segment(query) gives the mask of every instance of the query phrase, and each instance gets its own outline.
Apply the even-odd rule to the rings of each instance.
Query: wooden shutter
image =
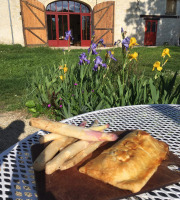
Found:
[[[105,42],[106,46],[113,46],[114,42],[114,4],[115,6],[114,1],[108,1],[96,5],[93,10],[93,30],[95,34],[95,42],[98,42],[102,37],[104,40],[104,44]]]
[[[21,0],[21,11],[23,23],[23,28],[25,44],[27,46],[42,46],[47,45],[47,35],[46,20],[45,9],[44,5],[36,0]]]

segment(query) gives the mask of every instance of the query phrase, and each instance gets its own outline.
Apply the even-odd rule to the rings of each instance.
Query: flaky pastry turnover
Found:
[[[108,149],[103,151],[100,155],[95,158],[91,160],[79,169],[80,172],[88,175],[94,178],[110,184],[119,188],[132,191],[134,193],[139,192],[142,188],[156,171],[161,162],[166,159],[169,151],[167,144],[152,137],[151,135],[144,131],[137,130],[132,132],[127,135],[122,139],[117,142],[111,147]]]

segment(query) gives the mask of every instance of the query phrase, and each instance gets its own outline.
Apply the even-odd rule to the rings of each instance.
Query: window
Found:
[[[156,22],[153,22],[152,25],[152,32],[156,32]]]
[[[56,26],[55,19],[55,15],[47,15],[47,19],[48,31],[48,40],[56,40]]]
[[[168,14],[175,15],[176,13],[176,6],[177,0],[167,0],[166,7],[166,14]]]
[[[151,22],[148,22],[147,25],[147,31],[145,32],[150,32],[151,24]]]
[[[83,40],[90,40],[90,16],[82,16],[82,34]]]
[[[85,5],[81,3],[74,1],[64,1],[60,0],[62,1],[56,1],[49,4],[48,5],[46,9],[46,11],[62,12],[66,12],[83,13],[90,13],[90,9]]]

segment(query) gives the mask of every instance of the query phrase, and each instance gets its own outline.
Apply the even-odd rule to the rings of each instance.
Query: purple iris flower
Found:
[[[124,31],[122,27],[121,28],[121,33],[125,32]]]
[[[111,52],[112,51],[109,51],[107,52],[111,59],[113,59],[113,60],[117,61],[117,59],[113,57],[113,56]]]
[[[93,68],[94,71],[97,71],[99,65],[100,66],[107,68],[105,67],[107,67],[106,63],[103,63],[103,61],[101,57],[99,56],[97,56],[94,62],[95,64]]]
[[[102,44],[105,48],[106,44],[105,46],[103,38],[99,40],[98,44]]]
[[[85,62],[88,64],[90,64],[90,60],[87,59],[86,53],[82,53],[82,55],[81,53],[79,57],[80,61],[79,59],[79,65],[81,65]]]
[[[129,47],[130,39],[131,38],[127,37],[126,38],[122,40],[122,45],[126,48],[126,52],[127,51]]]
[[[92,49],[92,54],[95,55],[99,54],[96,52],[97,43],[96,45],[96,43],[92,43],[89,49],[88,48],[88,52],[89,54]]]
[[[72,33],[71,35],[71,30],[65,32],[66,36],[65,35],[65,40],[68,40],[69,38],[70,37],[73,41]]]

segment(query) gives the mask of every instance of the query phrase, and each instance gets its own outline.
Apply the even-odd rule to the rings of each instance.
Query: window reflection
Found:
[[[58,12],[62,12],[62,1],[58,1],[57,4],[57,10]]]
[[[51,3],[51,11],[56,11],[56,9],[55,2]]]
[[[87,29],[86,32],[87,30],[87,35],[86,40],[90,40],[90,16],[86,16],[87,22]]]
[[[50,4],[49,4],[46,9],[48,11],[50,11]]]
[[[82,16],[82,39],[85,40],[90,40],[90,16]]]
[[[74,2],[73,1],[69,1],[69,12],[74,12]]]
[[[75,3],[75,12],[78,13],[80,12],[80,3],[76,2]]]
[[[68,12],[68,1],[63,1],[63,12]]]
[[[82,13],[86,13],[86,6],[82,4],[81,5],[81,11]]]
[[[81,13],[79,12],[84,13],[90,13],[90,9],[86,6],[85,5],[78,2],[72,1],[56,1],[58,2],[53,2],[49,4],[46,8],[46,11],[56,11],[57,9],[57,12],[68,12],[68,11],[70,12]]]
[[[87,6],[86,9],[86,13],[90,13],[90,10]]]
[[[67,15],[60,15],[58,16],[59,30],[59,38],[60,40],[64,40],[65,36],[65,32],[68,30],[67,19]]]
[[[47,19],[48,33],[48,40],[56,40],[56,26],[55,19],[55,15],[47,15]]]

